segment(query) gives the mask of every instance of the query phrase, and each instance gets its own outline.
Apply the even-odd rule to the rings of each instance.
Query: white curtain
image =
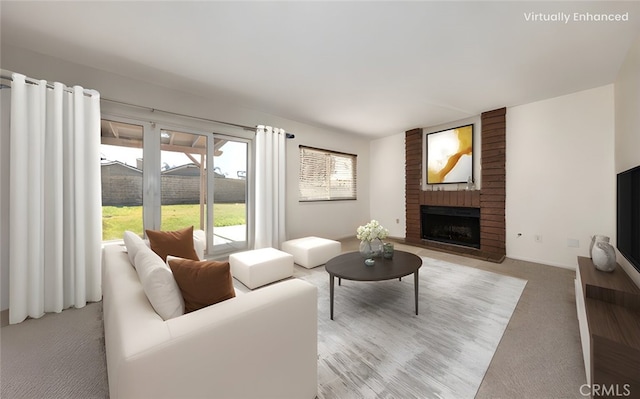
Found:
[[[46,312],[58,312],[70,307],[81,308],[88,302],[101,300],[101,194],[100,171],[100,113],[99,94],[93,90],[87,95],[80,85],[68,90],[62,83],[54,83],[54,89],[47,88],[47,82],[27,83],[24,75],[13,74],[11,94],[9,198],[9,273],[10,287],[9,318],[11,324],[18,323],[28,317],[39,318]]]
[[[256,173],[255,184],[256,188],[255,203],[255,226],[254,249],[269,247],[280,248],[281,243],[286,240],[285,231],[285,138],[286,134],[284,130],[267,126],[258,126],[256,132]]]

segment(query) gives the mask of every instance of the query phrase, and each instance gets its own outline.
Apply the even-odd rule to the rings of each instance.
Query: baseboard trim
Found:
[[[543,261],[538,259],[533,259],[525,257],[514,256],[510,255],[507,254],[506,258],[534,263],[540,264],[548,266],[554,267],[571,270],[575,271],[577,267],[577,264],[572,266],[554,262]]]

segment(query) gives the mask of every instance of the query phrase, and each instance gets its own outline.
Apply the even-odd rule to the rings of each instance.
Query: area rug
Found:
[[[419,301],[419,315],[415,316],[413,276],[407,276],[400,281],[362,282],[342,280],[342,286],[335,286],[334,321],[329,319],[329,277],[323,267],[302,271],[297,268],[296,276],[318,286],[318,361],[318,399],[341,398],[474,398],[517,303],[526,284],[524,280],[424,257],[420,272]]]

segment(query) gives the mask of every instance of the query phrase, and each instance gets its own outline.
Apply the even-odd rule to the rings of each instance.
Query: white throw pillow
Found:
[[[136,256],[135,261],[136,269],[146,295],[156,312],[165,320],[167,320],[184,314],[184,301],[180,290],[169,267],[162,260],[159,256],[150,249],[146,247],[140,248]]]
[[[199,260],[203,260],[204,258],[204,252],[206,244],[206,239],[197,234],[196,235],[196,231],[194,231],[194,248]]]
[[[140,247],[146,247],[145,243],[138,235],[133,232],[129,231],[125,231],[123,237],[124,243],[126,247],[128,256],[131,264],[135,267],[135,258],[138,251]]]

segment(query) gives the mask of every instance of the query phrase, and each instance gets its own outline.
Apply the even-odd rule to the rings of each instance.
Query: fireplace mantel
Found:
[[[421,186],[422,174],[422,152],[424,148],[422,129],[415,129],[405,132],[406,169],[405,193],[406,197],[406,224],[405,241],[410,244],[500,262],[504,259],[506,252],[505,240],[506,156],[506,107],[481,114],[481,189],[468,191],[423,191]],[[422,240],[420,221],[420,205],[436,205],[480,208],[480,248],[476,249]]]

